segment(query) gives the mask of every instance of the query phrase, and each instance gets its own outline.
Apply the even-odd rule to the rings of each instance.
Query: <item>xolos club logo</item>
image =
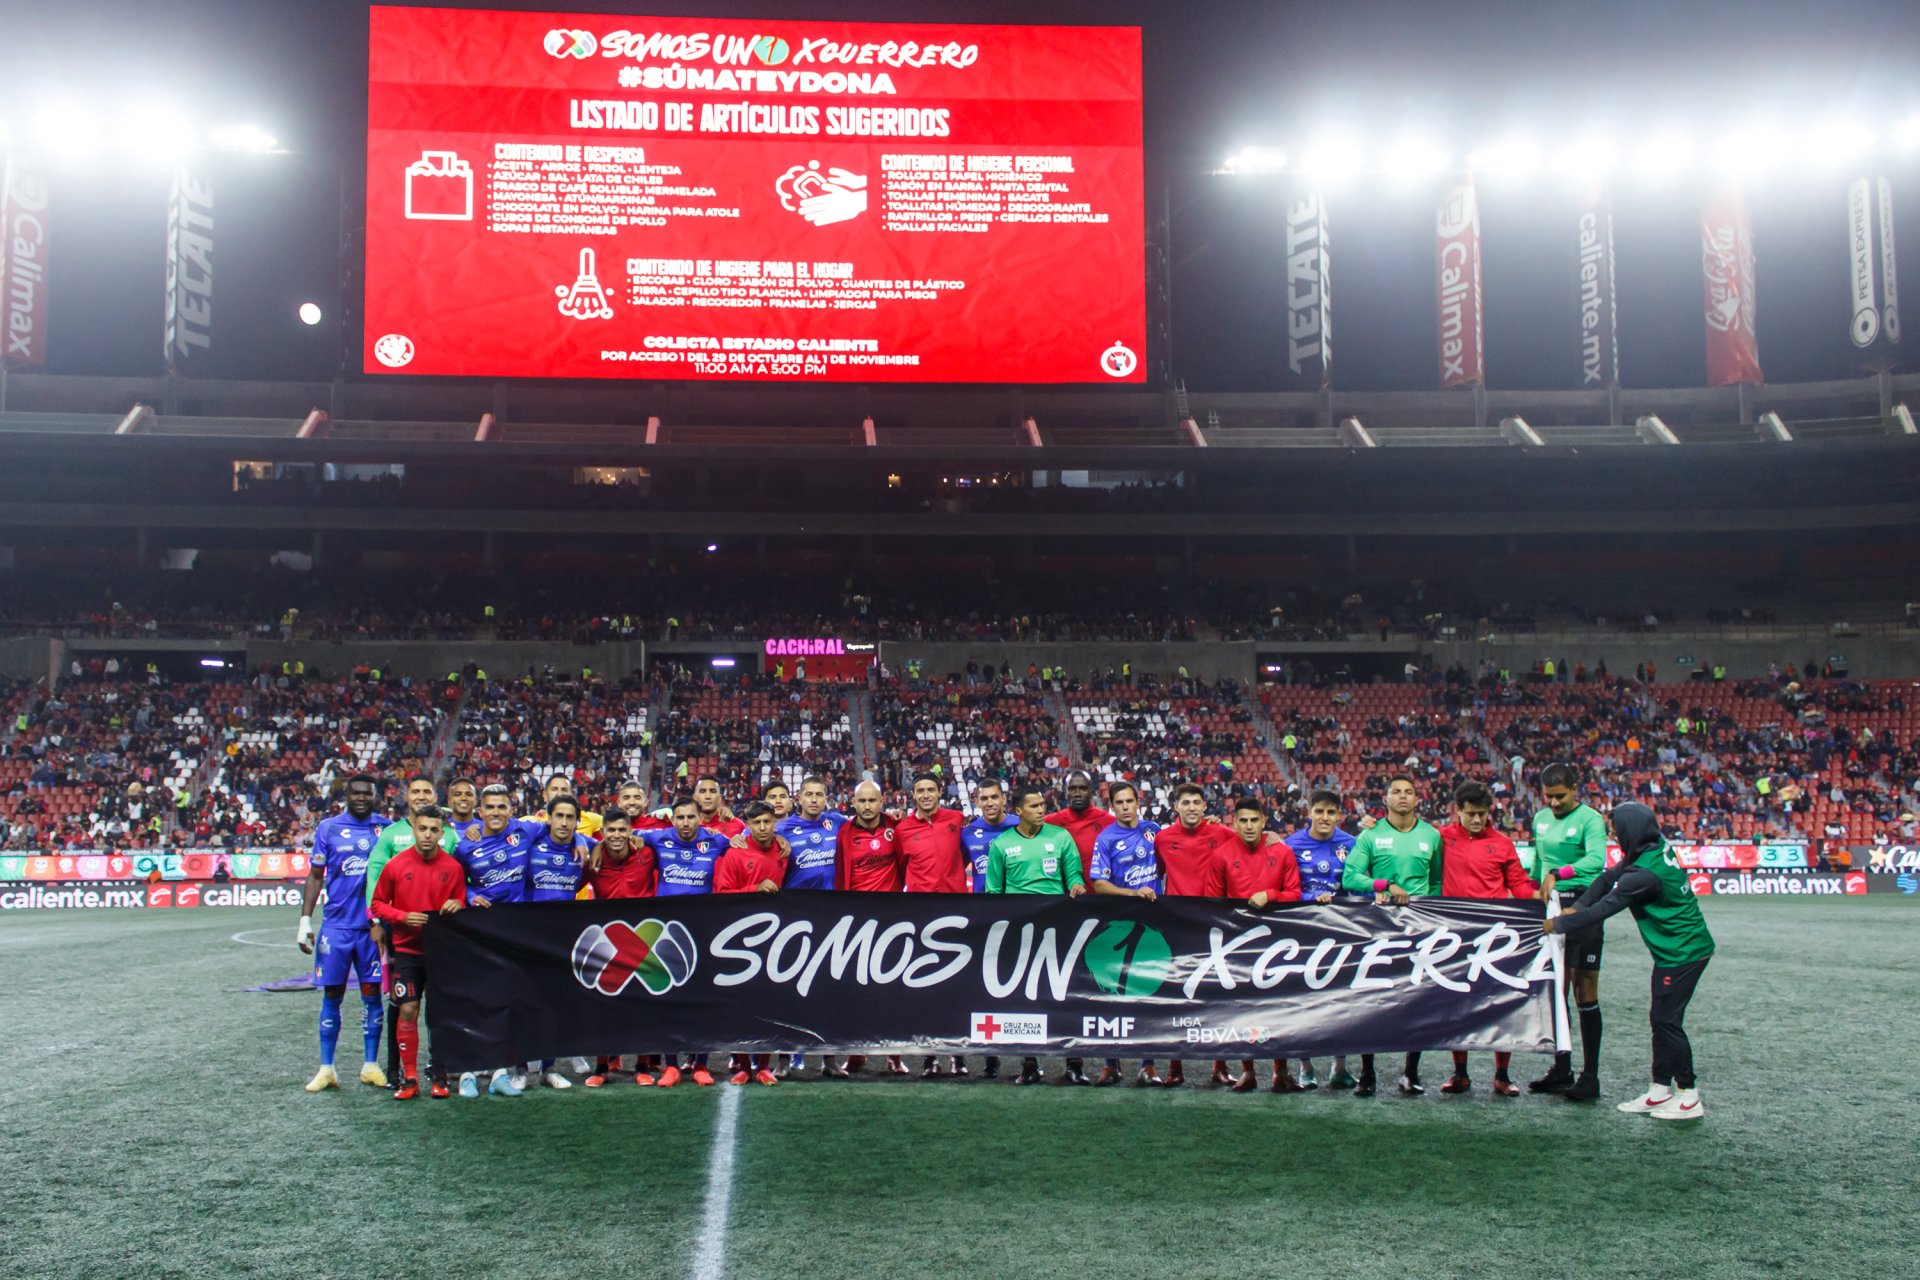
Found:
[[[618,921],[589,925],[579,936],[572,949],[572,973],[583,986],[610,996],[621,994],[629,982],[637,981],[649,994],[660,995],[688,981],[695,969],[697,950],[693,937],[680,921],[664,922],[649,918],[636,925]]]
[[[1083,953],[1084,963],[1100,989],[1110,994],[1132,997],[1147,997],[1158,991],[1170,974],[1172,955],[1170,947],[1161,932],[1136,922],[1116,920],[1103,927],[1088,943]]]

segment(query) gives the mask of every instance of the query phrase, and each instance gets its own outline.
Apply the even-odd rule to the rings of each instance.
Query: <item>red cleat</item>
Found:
[[[1212,1070],[1211,1081],[1212,1085],[1231,1085],[1233,1081],[1225,1060],[1214,1060]]]
[[[445,1081],[436,1080],[431,1083],[428,1096],[435,1099],[445,1099],[451,1096],[450,1088]]]
[[[1232,1091],[1242,1093],[1255,1091],[1258,1087],[1258,1081],[1254,1072],[1249,1071],[1240,1076],[1231,1086]]]
[[[765,1086],[776,1086],[781,1082],[770,1070],[763,1068],[754,1073],[753,1080],[758,1083]]]
[[[1164,1087],[1173,1088],[1185,1087],[1186,1083],[1184,1076],[1183,1066],[1176,1062],[1171,1068],[1168,1074],[1162,1082]]]
[[[405,1079],[392,1095],[393,1099],[403,1101],[416,1099],[420,1092],[417,1080],[411,1079]]]
[[[692,1079],[697,1086],[704,1087],[711,1087],[715,1082],[713,1076],[706,1066],[695,1066],[692,1072]]]
[[[912,1073],[899,1055],[888,1055],[888,1070],[890,1074],[898,1076],[907,1076]]]
[[[654,1076],[644,1071],[638,1071],[634,1074],[633,1081],[636,1086],[653,1086],[657,1083]]]
[[[752,1078],[749,1072],[743,1069],[736,1072],[729,1077],[729,1081],[730,1085],[739,1086],[749,1083]]]
[[[1471,1079],[1463,1074],[1454,1074],[1446,1083],[1441,1086],[1440,1093],[1452,1095],[1467,1093],[1471,1090]]]
[[[1502,1078],[1496,1078],[1493,1084],[1493,1091],[1496,1096],[1505,1097],[1518,1097],[1521,1092],[1520,1088],[1510,1080]]]
[[[669,1066],[662,1071],[656,1082],[656,1087],[669,1088],[676,1086],[681,1080],[681,1073],[677,1066]]]
[[[850,1055],[845,1061],[845,1072],[852,1074],[857,1074],[864,1070],[867,1059],[866,1055]]]
[[[601,1088],[607,1083],[607,1077],[603,1074],[597,1072],[586,1077],[582,1082],[583,1086],[587,1088]]]

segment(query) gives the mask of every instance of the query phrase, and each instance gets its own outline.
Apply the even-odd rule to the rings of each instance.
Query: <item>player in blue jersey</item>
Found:
[[[1341,881],[1348,852],[1356,842],[1356,837],[1339,827],[1345,809],[1340,794],[1327,788],[1311,792],[1308,803],[1308,826],[1285,837],[1297,860],[1303,901],[1330,903],[1343,895]],[[1344,1056],[1335,1057],[1328,1087],[1335,1089],[1350,1089],[1358,1083],[1348,1070]],[[1307,1090],[1317,1089],[1318,1083],[1312,1059],[1301,1059],[1300,1084]]]
[[[834,889],[839,829],[851,820],[845,814],[829,809],[826,783],[817,777],[807,777],[800,783],[797,810],[778,819],[774,830],[791,845],[784,889],[829,891]],[[822,1058],[822,1076],[842,1077],[846,1074],[831,1054]],[[805,1068],[804,1054],[793,1053],[789,1065],[774,1072],[780,1077]],[[785,790],[777,783],[767,789],[767,799],[778,809],[776,790]]]
[[[730,836],[700,826],[700,809],[692,796],[682,796],[673,804],[671,828],[638,833],[638,838],[653,849],[658,867],[656,898],[712,893],[715,862],[729,848]],[[705,1087],[714,1084],[708,1065],[708,1054],[695,1054],[690,1074],[696,1084]],[[675,1087],[682,1075],[673,1055],[668,1055],[666,1064],[656,1080],[656,1087]]]
[[[548,797],[544,829],[527,846],[525,902],[573,901],[579,895],[592,855],[592,842],[576,832],[583,812],[577,800],[568,793]],[[572,1087],[569,1079],[557,1070],[554,1058],[541,1061],[537,1078],[549,1087],[562,1090]]]
[[[1117,780],[1109,786],[1109,808],[1115,820],[1094,838],[1087,877],[1092,893],[1154,900],[1161,889],[1161,866],[1154,846],[1159,824],[1141,818],[1139,795],[1134,784]],[[1111,1087],[1120,1081],[1120,1058],[1109,1058],[1095,1083],[1096,1087]],[[1141,1086],[1157,1086],[1162,1083],[1149,1060],[1142,1060],[1135,1082]]]
[[[468,906],[483,908],[526,900],[530,851],[535,841],[547,834],[547,824],[513,818],[511,789],[498,783],[485,786],[480,793],[478,834],[460,838],[454,855],[466,870]],[[493,1071],[487,1091],[497,1096],[512,1097],[520,1095],[524,1079],[503,1066]],[[476,1073],[463,1073],[458,1087],[462,1098],[478,1097]]]
[[[379,952],[369,930],[365,881],[369,855],[388,819],[375,813],[379,784],[367,774],[355,774],[346,781],[344,811],[320,821],[314,833],[308,877],[304,885],[296,942],[304,954],[316,954],[315,983],[323,989],[318,1024],[321,1066],[305,1089],[314,1094],[339,1085],[334,1064],[346,984],[350,970],[358,981],[363,1002],[363,1064],[358,1078],[365,1084],[384,1088],[389,1080],[377,1062],[383,1033],[382,974]],[[326,896],[322,924],[316,939],[311,913],[324,885]]]
[[[965,822],[961,830],[962,849],[969,863],[973,893],[984,893],[991,847],[1000,834],[1018,827],[1018,822],[1006,813],[1006,790],[998,778],[987,777],[975,785],[973,797],[976,815]],[[985,1058],[983,1078],[993,1079],[999,1076],[999,1057],[990,1055]]]

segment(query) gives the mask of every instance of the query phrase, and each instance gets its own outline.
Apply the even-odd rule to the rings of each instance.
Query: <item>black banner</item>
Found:
[[[1460,1048],[1545,1052],[1554,1049],[1560,947],[1544,944],[1539,903],[1425,899],[1406,907],[1301,904],[1260,912],[1208,900],[825,893],[784,893],[518,905],[439,916],[427,927],[427,1013],[436,1060],[467,1071],[548,1057],[650,1051],[915,1049],[923,1052],[1248,1057]]]

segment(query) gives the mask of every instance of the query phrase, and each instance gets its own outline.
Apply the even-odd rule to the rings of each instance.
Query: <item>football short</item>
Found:
[[[424,957],[400,952],[392,954],[391,973],[391,999],[396,1004],[405,1004],[421,999],[426,988],[426,967]]]
[[[1600,971],[1604,938],[1604,923],[1575,930],[1565,935],[1566,963],[1569,970]],[[1559,892],[1559,899],[1562,911],[1572,911],[1583,890]]]
[[[323,925],[315,944],[315,983],[323,988],[348,984],[350,972],[359,983],[377,984],[381,982],[381,965],[378,947],[366,929],[354,929]]]

